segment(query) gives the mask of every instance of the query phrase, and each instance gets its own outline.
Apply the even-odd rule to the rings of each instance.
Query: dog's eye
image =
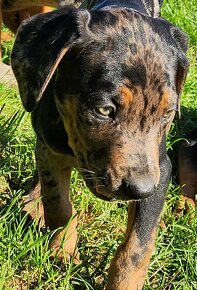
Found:
[[[105,117],[109,117],[113,115],[115,110],[114,111],[114,107],[110,106],[105,106],[107,107],[97,107],[97,109],[98,113]]]

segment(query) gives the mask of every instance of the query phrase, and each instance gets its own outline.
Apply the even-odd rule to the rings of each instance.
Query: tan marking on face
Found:
[[[162,99],[159,105],[158,112],[161,114],[168,108],[170,100],[170,94],[169,90],[166,89],[164,92],[163,97],[162,95]]]
[[[125,86],[122,86],[119,90],[120,93],[122,97],[121,105],[122,104],[126,107],[124,108],[128,108],[132,103],[133,99],[133,94],[129,88]]]

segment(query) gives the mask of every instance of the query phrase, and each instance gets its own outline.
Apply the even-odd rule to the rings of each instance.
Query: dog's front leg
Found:
[[[64,227],[67,223],[67,226],[59,231],[57,233],[51,243],[51,246],[54,251],[52,256],[58,255],[58,257],[68,260],[73,256],[75,257],[74,263],[79,261],[76,251],[77,233],[76,228],[77,222],[77,218],[75,214],[74,208],[69,198],[70,179],[72,162],[72,157],[68,155],[58,154],[54,152],[40,139],[37,140],[36,154],[36,158],[40,182],[41,184],[41,192],[44,209],[44,215],[46,226],[52,230],[57,229],[60,227]]]
[[[161,170],[161,176],[160,183],[155,193],[150,197],[146,199],[131,203],[129,206],[128,221],[127,230],[124,241],[119,247],[111,264],[109,271],[109,278],[106,290],[141,290],[143,287],[150,259],[154,245],[157,227],[159,220],[160,214],[162,210],[165,196],[167,189],[170,171],[169,168],[169,162],[167,159],[164,165],[163,162],[163,170]]]

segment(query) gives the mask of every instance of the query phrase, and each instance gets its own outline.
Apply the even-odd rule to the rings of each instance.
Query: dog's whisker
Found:
[[[105,185],[101,184],[99,185],[95,186],[97,187],[105,187]]]
[[[92,187],[94,188],[92,189],[95,189],[99,187],[105,187],[105,185],[97,185]]]
[[[89,172],[85,173],[87,172],[80,172],[84,175],[82,176],[87,176],[88,178],[88,176],[92,177],[94,175],[91,173],[87,173]]]
[[[94,168],[99,171],[102,171],[102,169],[94,165]]]
[[[95,174],[95,171],[89,170],[85,168],[79,168],[78,167],[79,171],[83,172],[92,173],[90,174]]]

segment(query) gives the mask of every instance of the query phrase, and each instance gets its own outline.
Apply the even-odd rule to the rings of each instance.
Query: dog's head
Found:
[[[187,48],[187,38],[183,32],[163,19],[157,18],[151,18],[131,10],[115,8],[111,10],[91,11],[76,9],[65,8],[43,15],[39,15],[25,22],[19,30],[14,47],[12,57],[12,66],[17,79],[22,100],[25,107],[28,111],[33,111],[43,96],[44,92],[51,78],[55,75],[55,84],[54,93],[57,107],[68,136],[69,144],[75,155],[89,187],[93,190],[95,194],[105,199],[113,199],[117,198],[125,200],[143,198],[149,196],[159,184],[161,173],[161,163],[166,159],[165,144],[165,137],[175,114],[179,109],[179,98],[185,79],[188,67],[188,61],[185,55]]]

